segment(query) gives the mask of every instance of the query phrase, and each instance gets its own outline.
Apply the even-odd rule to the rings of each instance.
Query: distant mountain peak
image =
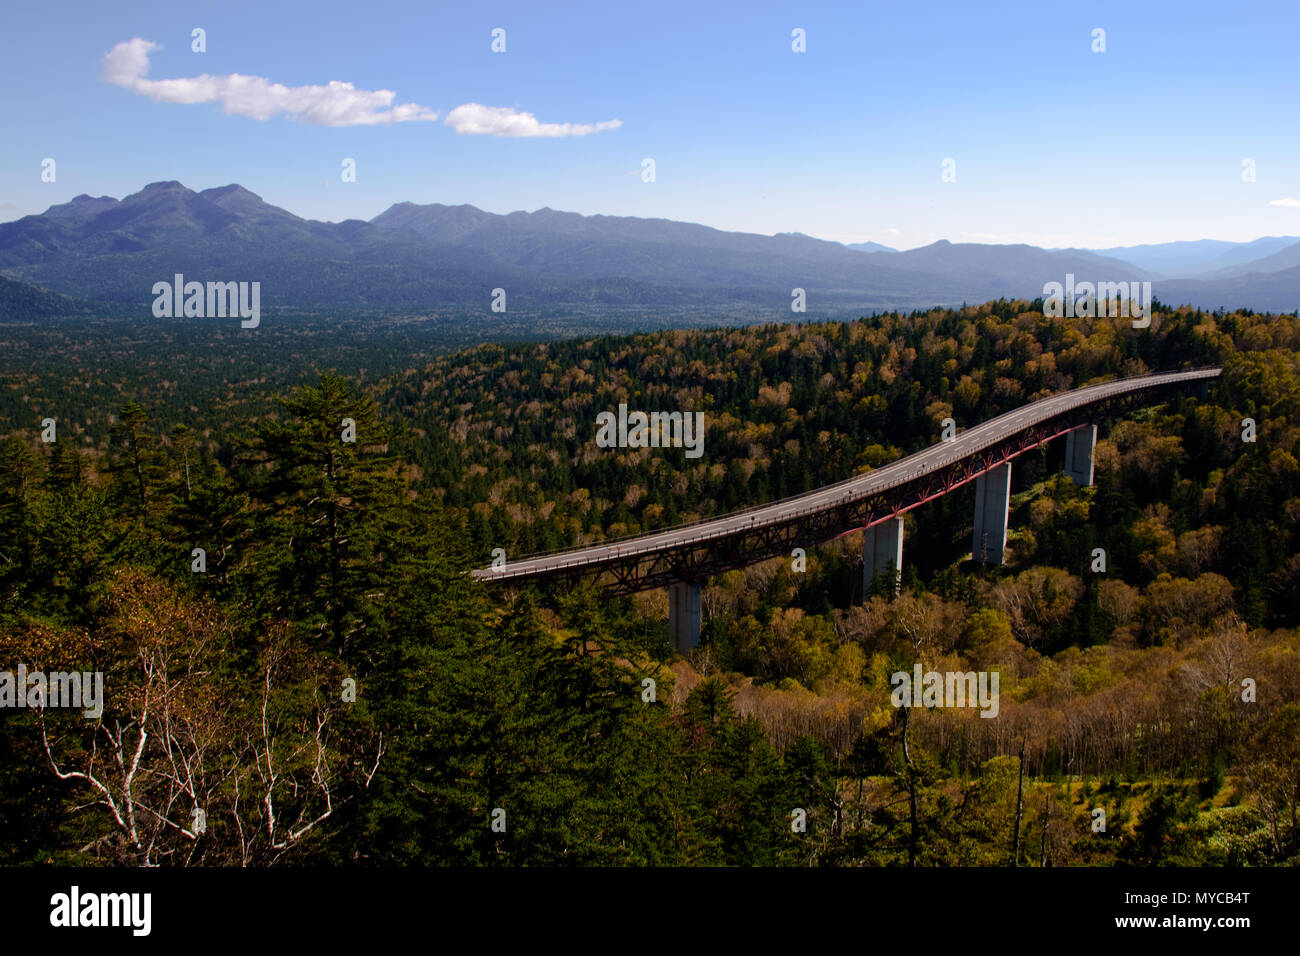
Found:
[[[508,216],[519,217],[529,217],[540,220],[569,219],[584,219],[589,218],[577,213],[563,211],[546,206],[531,212],[519,211],[508,214]]]
[[[200,196],[211,198],[219,198],[228,195],[247,196],[261,201],[261,197],[239,184],[230,184],[222,187],[215,187],[199,192]]]
[[[872,241],[867,242],[846,244],[846,247],[860,252],[873,253],[881,252],[884,253],[898,253],[898,249]]]
[[[140,193],[150,193],[168,191],[173,191],[192,192],[179,181],[172,180],[170,181],[160,181],[148,184],[140,190]]]
[[[66,203],[51,207],[51,209],[66,209],[83,206],[90,204],[102,204],[106,203],[115,204],[118,200],[108,196],[93,197],[88,194],[83,193],[74,197]]]
[[[43,215],[57,221],[66,221],[70,219],[81,219],[89,217],[118,205],[118,200],[108,196],[93,197],[83,193],[64,203],[50,206]]]

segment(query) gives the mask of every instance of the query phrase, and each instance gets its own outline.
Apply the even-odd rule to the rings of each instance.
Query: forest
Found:
[[[1118,319],[1045,318],[1041,301],[997,301],[978,306],[832,322],[684,330],[480,345],[345,333],[341,320],[301,321],[255,351],[213,326],[112,348],[117,323],[0,329],[17,350],[0,375],[0,667],[104,672],[105,712],[0,710],[0,864],[243,865],[1283,865],[1300,857],[1300,324],[1294,316],[1157,307],[1149,330]],[[971,488],[908,513],[903,589],[862,588],[860,533],[811,550],[804,572],[780,558],[712,578],[704,590],[704,642],[684,657],[670,649],[664,591],[611,599],[596,586],[497,588],[468,578],[499,547],[514,557],[707,518],[840,480],[936,442],[945,417],[963,428],[1051,393],[1120,376],[1213,364],[1225,368],[1204,399],[1189,394],[1100,425],[1093,488],[1060,476],[1060,449],[1049,446],[1015,463],[1008,564],[989,569],[970,562]],[[999,714],[892,707],[889,674],[914,667],[999,673]],[[596,415],[619,406],[704,412],[706,450],[598,447]],[[57,440],[42,440],[44,416],[57,418]]]

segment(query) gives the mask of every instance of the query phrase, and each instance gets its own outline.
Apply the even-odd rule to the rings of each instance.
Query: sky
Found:
[[[1270,235],[1300,235],[1300,1],[1222,2],[798,2],[467,3],[411,2],[49,2],[7,5],[0,40],[0,76],[6,103],[0,122],[0,220],[37,212],[82,194],[122,197],[158,180],[177,180],[196,190],[237,183],[302,217],[325,220],[370,219],[396,202],[468,204],[499,213],[548,207],[581,213],[667,218],[762,234],[799,232],[825,239],[912,248],[940,240],[1093,248],[1208,238],[1243,241]],[[46,159],[54,159],[54,182],[42,181]],[[204,52],[194,51],[194,29],[203,29]],[[355,181],[343,181],[347,159],[355,162]]]

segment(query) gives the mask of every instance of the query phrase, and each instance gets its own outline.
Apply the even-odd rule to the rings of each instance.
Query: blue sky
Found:
[[[0,158],[0,198],[9,214],[36,212],[80,194],[123,196],[152,181],[176,179],[197,190],[236,182],[298,215],[319,219],[371,218],[397,201],[469,203],[494,212],[541,208],[676,219],[759,233],[792,232],[908,248],[939,240],[1093,247],[1202,238],[1241,240],[1300,232],[1300,71],[1296,67],[1300,4],[1287,2],[768,3],[446,4],[429,2],[305,3],[54,3],[9,5],[0,39],[0,78],[7,93]],[[359,91],[393,91],[390,106],[332,114],[333,101],[260,119],[240,113],[313,97],[291,91],[259,102],[254,88],[228,114],[218,93],[232,73],[294,88],[349,82]],[[620,124],[577,136],[493,135],[530,128],[525,112],[541,124]],[[117,83],[105,78],[105,54],[135,38],[149,43],[115,60]],[[414,116],[406,121],[326,125],[384,114],[400,103]],[[340,181],[341,161],[356,159],[356,183]],[[57,182],[41,182],[41,161],[56,160]],[[190,50],[194,27],[206,30],[206,53]],[[505,28],[506,52],[492,53],[492,29]],[[790,50],[794,28],[806,31],[806,53]],[[941,181],[943,159],[955,159],[956,182]],[[655,182],[642,182],[642,159],[655,159]],[[1092,52],[1094,28],[1105,29],[1106,52]],[[1256,182],[1242,182],[1242,160],[1255,162]],[[148,85],[157,80],[185,80],[169,89]]]

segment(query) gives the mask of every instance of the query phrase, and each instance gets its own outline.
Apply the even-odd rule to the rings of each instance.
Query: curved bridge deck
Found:
[[[939,443],[880,468],[790,498],[700,522],[618,540],[507,562],[504,567],[473,570],[475,579],[498,582],[548,578],[574,581],[587,577],[602,577],[607,588],[624,594],[681,581],[695,581],[721,571],[745,566],[884,522],[976,478],[1049,440],[1141,404],[1154,391],[1203,383],[1222,374],[1219,367],[1126,378],[1061,393],[1028,404],[970,428],[949,441]]]

